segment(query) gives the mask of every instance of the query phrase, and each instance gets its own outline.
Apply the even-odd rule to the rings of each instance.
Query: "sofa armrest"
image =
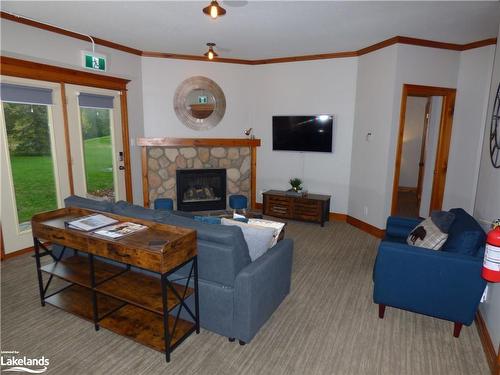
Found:
[[[277,308],[290,291],[291,276],[293,256],[293,240],[285,239],[278,243],[255,261],[240,271],[236,278],[234,288],[234,330],[236,338],[245,342],[249,342]]]
[[[408,237],[413,228],[417,226],[423,220],[419,218],[411,218],[394,216],[390,216],[387,220],[386,227],[386,237],[404,238]]]
[[[481,297],[486,285],[481,276],[482,258],[453,253],[450,253],[383,241],[380,245],[374,268],[374,302],[420,313],[468,325],[472,323]]]

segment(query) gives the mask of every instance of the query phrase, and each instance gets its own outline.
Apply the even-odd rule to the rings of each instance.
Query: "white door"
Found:
[[[67,99],[70,141],[72,160],[74,188],[74,194],[95,199],[116,201],[126,199],[125,176],[123,165],[123,148],[120,103],[120,92],[82,86],[66,85],[66,95]]]
[[[22,249],[33,246],[30,222],[32,216],[37,213],[56,209],[63,206],[63,199],[70,194],[70,188],[68,174],[64,127],[61,103],[62,99],[60,84],[2,76],[1,80],[0,149],[1,188],[0,207],[0,218],[6,254]]]

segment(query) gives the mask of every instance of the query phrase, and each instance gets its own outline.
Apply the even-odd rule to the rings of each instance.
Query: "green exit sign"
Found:
[[[107,68],[106,57],[103,55],[99,55],[94,53],[82,51],[83,63],[83,67],[89,69],[94,70],[101,71],[105,72]]]

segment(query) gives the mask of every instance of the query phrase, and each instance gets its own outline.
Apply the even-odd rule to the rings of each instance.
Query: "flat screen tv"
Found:
[[[333,124],[333,115],[315,115],[313,116],[273,116],[272,122],[273,128],[273,150],[300,151],[327,152],[332,152]]]

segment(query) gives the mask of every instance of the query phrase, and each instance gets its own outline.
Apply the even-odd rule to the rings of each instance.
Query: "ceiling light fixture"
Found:
[[[207,43],[207,45],[209,48],[207,52],[203,55],[205,56],[210,60],[212,60],[219,55],[213,50],[214,45],[215,47],[216,45],[217,44],[209,42],[211,43]]]
[[[220,6],[216,0],[212,0],[209,6],[203,8],[203,13],[204,13],[214,19],[218,17],[218,16],[222,16],[226,14],[226,10]]]

